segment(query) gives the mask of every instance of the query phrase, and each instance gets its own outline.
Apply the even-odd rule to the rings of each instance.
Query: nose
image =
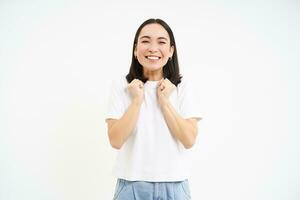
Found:
[[[153,42],[149,44],[149,49],[148,47],[149,52],[154,52],[158,51],[158,46],[154,43]]]

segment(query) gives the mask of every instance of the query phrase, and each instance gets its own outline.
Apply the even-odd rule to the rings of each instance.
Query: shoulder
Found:
[[[127,86],[127,84],[128,86],[127,81],[125,76],[118,76],[114,77],[111,81],[110,86],[111,91],[117,93],[126,93]]]

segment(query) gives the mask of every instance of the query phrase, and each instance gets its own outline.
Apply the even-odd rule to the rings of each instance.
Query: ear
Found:
[[[173,44],[170,48],[170,57],[172,57],[174,52],[174,48]]]
[[[137,57],[137,49],[135,45],[134,52],[134,57]]]

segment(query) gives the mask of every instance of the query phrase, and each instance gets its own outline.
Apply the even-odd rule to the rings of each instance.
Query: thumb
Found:
[[[158,85],[160,86],[160,85],[164,80],[164,78],[163,78],[159,81]]]

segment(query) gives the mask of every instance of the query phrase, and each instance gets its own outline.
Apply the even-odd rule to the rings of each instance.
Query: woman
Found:
[[[180,200],[191,199],[188,180],[188,168],[190,164],[188,160],[188,149],[192,147],[195,142],[197,134],[197,122],[201,119],[197,107],[196,101],[193,95],[192,87],[185,78],[180,75],[175,40],[172,31],[168,25],[161,19],[149,19],[140,25],[136,33],[134,40],[131,66],[128,75],[114,82],[112,86],[111,97],[106,118],[109,140],[112,147],[119,150],[114,171],[117,178],[117,183],[114,196],[114,200],[166,200]]]

